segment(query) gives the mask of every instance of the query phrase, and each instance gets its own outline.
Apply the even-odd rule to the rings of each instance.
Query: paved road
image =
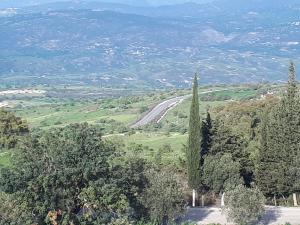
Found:
[[[165,101],[161,103],[156,106],[148,113],[141,119],[131,126],[133,128],[135,128],[146,125],[152,122],[161,120],[165,115],[168,110],[180,103],[184,100],[190,96],[188,95],[186,96],[182,96],[173,98]]]
[[[267,225],[277,225],[284,224],[288,222],[293,225],[300,225],[300,208],[294,208],[274,207],[266,207],[266,213],[260,222],[260,224]],[[186,221],[193,221],[200,225],[201,224],[217,223],[224,224],[228,224],[226,225],[233,224],[226,220],[226,216],[222,214],[221,209],[219,208],[190,208],[187,213],[183,220]]]
[[[191,96],[192,95],[185,95],[187,96],[182,96],[173,98],[165,101],[159,104],[155,107],[141,119],[131,126],[131,128],[135,128],[143,126],[155,121],[158,122],[165,116],[169,109],[170,109],[179,104],[184,100]],[[229,89],[222,89],[220,90],[211,90],[199,93],[199,94],[203,94],[227,90]]]
[[[130,127],[133,128],[135,128],[143,126],[148,124],[152,122],[159,122],[167,113],[167,112],[175,106],[179,104],[184,100],[191,96],[192,95],[185,95],[187,96],[183,96],[177,97],[164,101],[156,106],[148,113],[142,118]],[[203,94],[227,90],[229,89],[222,89],[220,90],[211,90],[199,93],[199,94]]]

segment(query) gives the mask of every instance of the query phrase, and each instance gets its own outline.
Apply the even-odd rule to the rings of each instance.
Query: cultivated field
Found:
[[[159,154],[163,163],[171,164],[176,167],[179,166],[184,156],[184,146],[187,141],[187,132],[190,101],[189,97],[173,108],[161,119],[159,124],[149,124],[145,126],[134,129],[130,128],[132,124],[141,118],[155,106],[165,100],[173,97],[189,95],[191,91],[189,89],[158,91],[140,92],[128,91],[131,96],[124,96],[123,90],[116,90],[119,96],[112,96],[113,90],[92,88],[88,92],[88,88],[72,87],[68,89],[47,89],[37,92],[42,95],[29,97],[27,92],[22,95],[18,95],[13,98],[7,98],[2,103],[9,104],[18,116],[28,121],[29,125],[32,129],[48,129],[56,127],[62,127],[72,123],[81,123],[86,122],[101,126],[103,132],[104,138],[109,139],[118,140],[128,154],[137,148],[132,146],[132,142],[143,146],[137,153],[143,157],[154,160]],[[274,88],[270,86],[239,85],[235,86],[214,86],[202,87],[199,89],[200,97],[200,113],[204,119],[207,110],[222,106],[234,101],[260,98],[260,96],[268,90]],[[10,154],[1,152],[2,156],[0,162],[0,166],[7,166],[9,163]],[[11,93],[11,91],[3,91],[6,93]],[[165,151],[161,149],[168,149]]]

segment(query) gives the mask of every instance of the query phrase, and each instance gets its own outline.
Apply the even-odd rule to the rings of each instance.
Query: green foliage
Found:
[[[251,169],[252,163],[250,159],[249,152],[246,151],[246,143],[243,136],[235,134],[222,122],[224,121],[217,120],[214,124],[213,131],[211,148],[209,154],[214,156],[218,154],[223,154],[227,153],[231,155],[233,161],[237,162],[240,166],[240,174],[244,179],[246,184],[249,179],[250,179],[251,175]]]
[[[291,163],[290,168],[290,180],[292,183],[291,192],[300,192],[300,146],[299,142],[300,138],[300,91],[297,85],[295,70],[295,67],[292,61],[289,68],[289,73],[288,86],[287,91],[283,100],[285,106],[288,110],[286,117],[287,132],[284,134],[289,135],[285,138],[287,139],[287,144],[289,148],[290,152]]]
[[[226,192],[225,199],[225,208],[224,210],[229,218],[233,220],[236,224],[244,225],[256,223],[264,213],[265,209],[264,210],[265,200],[264,196],[258,188],[247,188],[243,185],[240,185],[235,188]]]
[[[146,106],[142,106],[139,110],[140,113],[143,113],[149,110],[150,109]]]
[[[9,149],[14,148],[19,140],[29,132],[29,129],[27,123],[20,118],[14,115],[14,113],[5,110],[0,108],[0,149],[4,148]]]
[[[219,193],[225,191],[225,189],[232,189],[238,185],[244,183],[240,176],[240,167],[241,167],[239,163],[234,161],[233,160],[231,155],[227,153],[223,154],[225,155],[219,154],[212,156],[206,156],[203,167],[203,178],[204,182],[210,189],[216,193]]]
[[[259,162],[257,167],[256,174],[257,183],[260,188],[265,194],[270,195],[286,194],[289,190],[289,183],[287,179],[289,175],[288,172],[288,157],[287,152],[280,148],[280,144],[282,140],[283,136],[275,129],[278,129],[278,120],[271,117],[275,114],[266,115],[268,114],[264,115],[261,133],[261,143],[259,155]]]
[[[243,158],[240,156],[244,155],[245,143],[242,137],[239,136],[235,134],[226,126],[225,126],[223,122],[219,120],[215,122],[214,126],[213,135],[212,146],[210,152],[212,155],[216,155],[218,153],[231,153],[234,159],[239,159]]]
[[[15,225],[30,224],[30,212],[25,202],[20,201],[16,196],[7,194],[3,192],[0,192],[0,203],[1,201],[0,208],[0,225]]]
[[[235,90],[229,90],[231,89],[216,91],[218,92],[206,93],[205,95],[201,95],[200,100],[203,101],[219,101],[238,100],[242,100],[253,99],[257,94],[256,88],[255,88],[248,86],[249,87],[239,88]]]
[[[150,170],[147,174],[148,180],[149,178],[149,183],[145,190],[143,195],[141,199],[142,204],[149,210],[151,220],[160,224],[167,224],[171,223],[184,212],[184,206],[185,204],[183,196],[182,188],[176,180],[175,175],[170,171],[162,171]]]
[[[201,96],[200,100],[203,101],[224,101],[232,99],[230,95],[218,95],[214,93],[211,93]]]
[[[35,134],[23,142],[15,155],[12,168],[1,169],[0,178],[0,188],[4,191],[3,196],[8,199],[2,201],[21,206],[22,210],[16,207],[16,211],[6,208],[1,208],[0,214],[5,216],[6,221],[12,220],[17,217],[21,220],[16,224],[29,223],[48,224],[55,222],[62,224],[85,224],[89,225],[96,224],[128,224],[143,217],[148,220],[148,214],[152,221],[163,222],[172,221],[183,212],[184,204],[181,188],[177,182],[175,176],[166,171],[149,170],[147,177],[144,172],[150,167],[144,160],[137,158],[129,158],[124,161],[110,142],[104,142],[101,138],[101,128],[84,124],[80,125],[76,124]],[[166,145],[160,150],[166,153],[171,151],[170,145]],[[138,151],[141,146],[135,144],[134,148]],[[35,212],[34,216],[26,212]],[[20,215],[22,211],[26,217]]]
[[[142,210],[136,196],[141,190],[145,181],[143,177],[143,167],[137,163],[129,163],[122,166],[111,166],[111,161],[115,158],[116,154],[114,146],[101,140],[101,130],[97,127],[93,127],[86,124],[79,125],[75,124],[64,128],[49,130],[49,131],[33,135],[25,141],[20,148],[18,154],[14,158],[12,168],[6,169],[1,169],[0,178],[0,188],[7,193],[17,195],[19,200],[23,203],[27,205],[29,211],[34,213],[30,219],[32,223],[45,224],[44,222],[49,212],[62,212],[57,220],[63,224],[68,224],[72,222],[75,224],[105,224],[110,223],[114,224],[117,221],[127,221],[135,207]]]
[[[300,134],[299,130],[300,124],[300,103],[299,92],[295,77],[295,70],[292,62],[289,69],[289,78],[286,91],[278,104],[269,111],[266,111],[263,118],[263,124],[261,128],[260,150],[259,151],[258,165],[256,171],[257,183],[263,192],[268,195],[288,195],[295,191],[299,191],[300,189],[298,182],[294,182],[296,177],[300,178],[298,169],[299,167],[300,145],[299,146]]]
[[[139,219],[148,215],[147,211],[143,203],[139,199],[146,187],[149,182],[149,177],[146,176],[146,171],[152,168],[152,164],[147,163],[145,160],[138,157],[131,157],[125,160],[121,156],[121,162],[114,166],[112,172],[113,174],[111,182],[115,183],[122,188],[122,193],[127,197],[129,205],[133,211],[130,215],[131,219]]]
[[[209,110],[207,113],[206,120],[202,122],[201,130],[202,138],[201,146],[201,150],[202,162],[206,154],[208,154],[212,144],[212,128],[213,128],[211,116],[209,112]]]
[[[0,152],[0,167],[6,167],[10,166],[11,162],[11,160],[12,154],[9,152]]]
[[[189,187],[195,189],[199,189],[200,187],[200,177],[201,157],[200,153],[201,145],[201,135],[200,131],[201,127],[199,112],[198,86],[197,76],[195,75],[194,81],[193,92],[192,102],[190,110],[189,129],[189,135],[187,153],[187,161],[188,181]]]

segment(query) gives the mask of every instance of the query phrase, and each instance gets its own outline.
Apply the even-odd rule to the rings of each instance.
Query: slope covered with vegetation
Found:
[[[0,208],[1,224],[122,224],[135,224],[152,221],[161,224],[171,223],[184,212],[186,204],[192,204],[190,188],[202,195],[195,199],[195,205],[215,205],[219,194],[225,193],[226,214],[238,223],[248,224],[256,220],[263,214],[265,202],[275,205],[296,205],[299,192],[299,165],[299,134],[300,128],[299,117],[300,103],[294,65],[291,63],[287,87],[268,85],[252,85],[197,88],[197,80],[194,86],[194,97],[171,109],[163,120],[145,127],[133,129],[128,126],[138,117],[132,115],[139,115],[146,112],[145,103],[154,105],[174,95],[187,95],[191,90],[176,90],[139,96],[81,102],[56,105],[60,110],[49,110],[53,105],[45,104],[46,110],[35,112],[41,105],[14,108],[17,115],[28,116],[28,123],[10,111],[2,110],[1,125],[0,198],[3,203]],[[72,109],[85,110],[92,105],[97,106],[92,113],[96,119],[103,117],[101,123],[85,117],[72,118]],[[32,123],[31,116],[44,118],[53,114],[62,115],[61,123],[54,124]],[[132,119],[120,119],[117,124],[113,119],[125,117],[130,114]],[[191,110],[185,108],[193,102]]]

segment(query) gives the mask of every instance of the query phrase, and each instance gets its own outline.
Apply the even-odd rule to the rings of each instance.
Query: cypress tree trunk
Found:
[[[193,200],[192,204],[194,208],[196,205],[196,192],[200,187],[200,178],[201,156],[201,123],[199,113],[198,84],[197,77],[196,74],[194,80],[193,91],[192,102],[190,110],[189,129],[189,135],[187,151],[187,164],[188,180],[188,184],[191,189],[193,189],[193,194],[192,192]]]

